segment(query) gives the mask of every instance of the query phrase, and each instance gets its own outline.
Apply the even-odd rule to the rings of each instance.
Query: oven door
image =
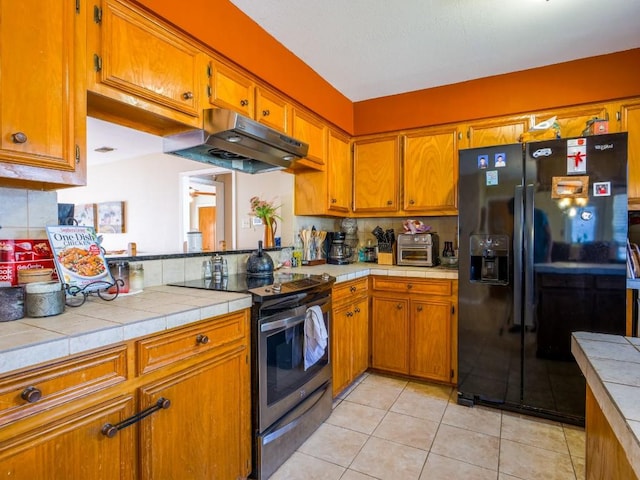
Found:
[[[434,266],[432,251],[433,252],[431,247],[426,246],[424,247],[402,247],[398,251],[398,264],[401,265],[428,266]]]
[[[331,378],[330,353],[329,339],[323,355],[315,363],[305,370],[304,365],[304,331],[307,309],[313,305],[319,306],[322,311],[325,326],[330,338],[330,321],[331,297],[324,297],[310,304],[294,308],[263,319],[259,322],[258,360],[259,406],[258,410],[259,431],[262,432],[301,402],[310,394]]]

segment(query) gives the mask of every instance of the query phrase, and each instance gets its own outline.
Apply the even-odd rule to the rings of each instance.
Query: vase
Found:
[[[265,227],[264,230],[264,238],[263,240],[264,248],[273,248],[275,245],[275,233],[277,229],[277,224],[275,218],[264,218],[263,221]]]

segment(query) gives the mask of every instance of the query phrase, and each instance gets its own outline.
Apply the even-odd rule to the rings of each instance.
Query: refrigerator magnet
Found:
[[[594,182],[593,187],[593,196],[609,196],[611,195],[610,188],[610,183],[612,182]]]
[[[496,153],[494,159],[494,167],[499,168],[506,167],[506,154],[504,153]]]
[[[489,186],[493,186],[498,185],[498,171],[494,170],[492,170],[486,172],[486,185]]]
[[[479,155],[478,158],[478,168],[481,169],[486,169],[488,166],[488,155],[484,154],[486,155]]]
[[[588,198],[588,194],[589,176],[576,176],[564,177],[560,176],[558,177],[552,177],[552,187],[551,198]]]
[[[585,173],[586,171],[587,160],[586,147],[586,138],[579,138],[567,140],[567,174]]]

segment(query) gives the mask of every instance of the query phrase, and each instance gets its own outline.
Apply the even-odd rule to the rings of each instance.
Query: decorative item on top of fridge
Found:
[[[538,123],[533,126],[526,132],[520,136],[520,142],[526,142],[561,138],[560,126],[556,120],[557,116],[554,116],[546,120]]]

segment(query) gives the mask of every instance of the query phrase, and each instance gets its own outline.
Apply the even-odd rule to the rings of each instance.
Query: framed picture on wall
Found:
[[[98,233],[125,233],[125,202],[117,202],[105,202],[97,204]]]
[[[96,228],[96,204],[91,203],[89,204],[75,204],[74,209],[73,217],[77,222],[77,226],[87,226],[91,227]]]

